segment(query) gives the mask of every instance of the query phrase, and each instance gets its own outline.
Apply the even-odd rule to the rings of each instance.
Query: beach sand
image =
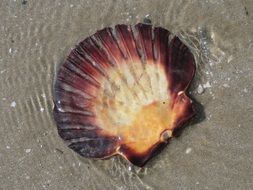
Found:
[[[55,0],[1,0],[0,5],[0,137],[0,189],[7,190],[33,190],[44,189],[61,190],[78,189],[82,190],[103,189],[117,190],[154,189],[158,190],[177,189],[210,189],[249,190],[253,188],[253,88],[253,1],[249,0],[214,1],[210,0],[194,0],[190,1],[168,0],[151,1],[145,0],[136,1],[132,0],[73,0],[69,1]],[[52,85],[57,67],[66,57],[72,48],[79,42],[99,29],[119,23],[137,24],[145,18],[150,19],[155,26],[161,26],[180,36],[189,45],[197,60],[198,70],[189,94],[196,100],[197,118],[176,137],[171,140],[168,146],[142,169],[132,166],[118,156],[107,160],[95,160],[83,158],[68,148],[58,135],[52,116]]]

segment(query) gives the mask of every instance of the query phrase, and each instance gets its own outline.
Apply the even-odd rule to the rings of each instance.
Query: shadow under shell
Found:
[[[170,32],[162,28],[144,24],[138,24],[134,26],[124,25],[117,25],[113,28],[104,28],[84,40],[73,50],[59,69],[54,86],[54,116],[59,134],[68,146],[83,156],[94,158],[106,158],[118,154],[122,156],[137,166],[143,166],[157,151],[160,147],[164,146],[172,135],[173,130],[181,126],[195,114],[191,101],[185,93],[195,73],[195,64],[193,55],[185,45],[176,36],[169,40]]]

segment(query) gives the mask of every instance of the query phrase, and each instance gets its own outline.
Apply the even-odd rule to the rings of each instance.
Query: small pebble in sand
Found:
[[[198,94],[202,94],[204,91],[204,89],[202,85],[200,83],[199,86],[197,88],[197,92]]]
[[[247,93],[249,91],[245,88],[244,87],[243,92]]]
[[[46,95],[44,93],[40,95],[43,96],[41,97],[46,98]]]
[[[75,5],[72,4],[70,4],[70,8],[71,8]]]
[[[7,70],[5,69],[1,71],[0,72],[1,74],[5,72]]]
[[[14,108],[15,106],[16,108],[16,102],[14,101],[9,105]]]
[[[229,88],[229,85],[227,84],[223,84],[223,87],[228,88]]]
[[[40,108],[40,111],[43,112],[44,112],[44,108]]]
[[[203,85],[204,88],[210,88],[211,86],[210,82],[209,81],[204,84]]]
[[[11,55],[12,51],[12,48],[9,48],[9,52]]]
[[[29,178],[30,180],[30,176],[29,176],[24,177],[28,180]]]
[[[31,151],[31,149],[25,149],[26,154],[27,153],[30,153]]]
[[[10,146],[6,146],[6,149],[10,149]]]
[[[152,22],[150,18],[150,15],[148,14],[146,15],[145,16],[143,20],[144,23],[147,24],[151,24]]]
[[[187,154],[189,154],[192,150],[192,148],[187,148],[185,152]]]

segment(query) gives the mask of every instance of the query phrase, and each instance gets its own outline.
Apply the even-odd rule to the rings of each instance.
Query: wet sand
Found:
[[[206,0],[180,1],[174,0],[170,1],[162,0],[158,1],[108,0],[87,1],[75,0],[71,1],[29,0],[1,0],[0,5],[0,118],[1,119],[0,132],[0,189],[18,189],[22,190],[43,189],[63,190],[76,189],[115,189],[119,190],[138,189],[241,189],[248,190],[253,188],[253,161],[253,104],[252,100],[253,86],[253,44],[252,40],[253,32],[253,2],[249,0],[216,1]],[[63,61],[75,44],[99,29],[119,23],[125,23],[134,24],[144,20],[145,16],[150,19],[154,25],[164,27],[178,35],[190,46],[196,58],[198,66],[198,71],[190,91],[191,96],[195,99],[198,116],[190,125],[180,132],[179,136],[171,140],[168,146],[142,169],[137,168],[118,157],[103,161],[82,158],[65,146],[58,134],[52,116],[52,85],[57,65]]]

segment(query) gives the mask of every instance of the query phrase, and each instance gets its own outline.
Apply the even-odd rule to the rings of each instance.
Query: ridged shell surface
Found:
[[[161,148],[166,144],[174,129],[179,127],[191,118],[195,113],[192,107],[191,100],[186,96],[186,91],[194,75],[195,67],[193,55],[177,36],[172,37],[169,31],[160,27],[154,27],[144,24],[138,24],[134,26],[124,25],[117,25],[113,28],[106,28],[85,39],[72,51],[63,64],[59,68],[54,85],[54,116],[59,134],[69,147],[85,157],[98,158],[106,158],[118,154],[125,158],[135,165],[142,166]]]

